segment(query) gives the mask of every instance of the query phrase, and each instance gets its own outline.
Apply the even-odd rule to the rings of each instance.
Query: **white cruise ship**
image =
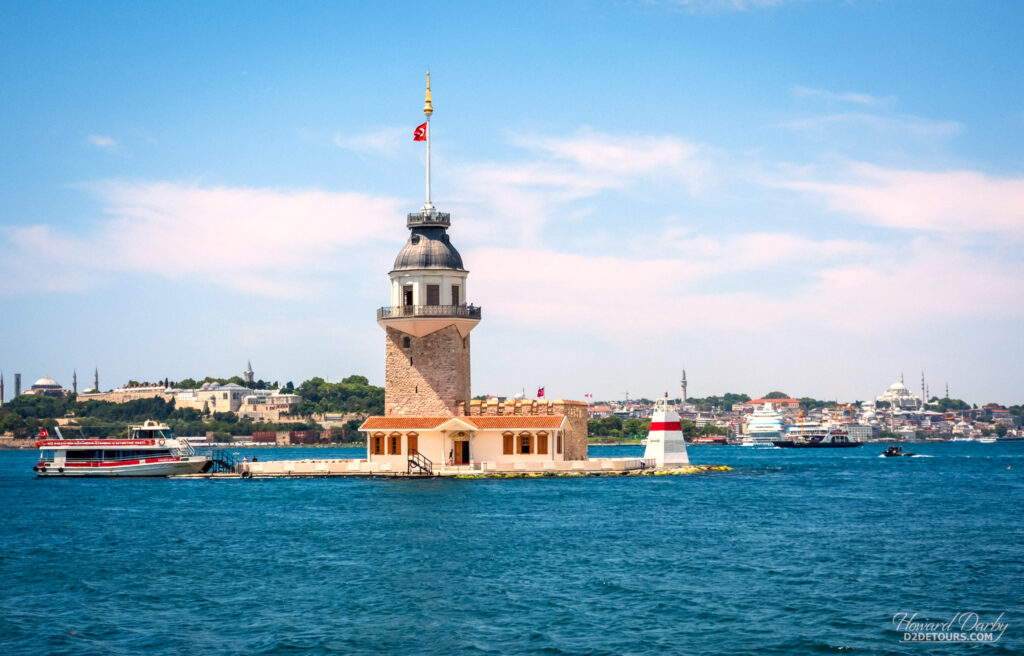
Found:
[[[776,411],[771,403],[767,403],[759,409],[752,413],[747,423],[747,435],[741,443],[743,446],[764,447],[774,448],[774,441],[782,439],[784,430],[781,414]]]

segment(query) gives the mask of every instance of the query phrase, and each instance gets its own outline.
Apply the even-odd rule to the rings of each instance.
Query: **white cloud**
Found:
[[[113,149],[118,146],[118,142],[112,137],[104,135],[88,135],[87,140],[94,146],[105,149]]]
[[[462,191],[461,201],[476,207],[468,214],[489,217],[485,225],[474,226],[471,221],[468,227],[480,234],[500,234],[495,227],[498,223],[517,226],[519,232],[516,236],[525,244],[539,240],[541,229],[556,209],[562,216],[579,213],[566,206],[569,202],[593,197],[605,191],[638,188],[644,185],[662,185],[676,193],[680,185],[691,195],[697,195],[710,184],[713,177],[711,158],[702,147],[673,136],[626,137],[584,130],[568,137],[515,136],[512,142],[528,151],[531,159],[516,163],[479,163],[460,167],[454,171]]]
[[[877,334],[921,322],[921,313],[907,310],[907,295],[912,293],[916,307],[935,309],[928,315],[931,323],[966,317],[1017,318],[1024,316],[1024,263],[971,254],[952,242],[919,239],[898,247],[860,242],[807,239],[783,234],[761,234],[727,238],[700,236],[685,239],[686,248],[671,256],[638,257],[632,254],[591,256],[553,250],[503,248],[479,249],[466,258],[474,263],[474,293],[492,317],[537,326],[598,335],[624,344],[710,330],[744,331],[765,335],[813,324],[821,330],[841,334]],[[743,286],[739,291],[707,291],[727,276],[738,276]],[[793,274],[794,264],[801,275],[783,283],[765,281],[766,274],[775,274],[770,281]]]
[[[936,140],[947,139],[963,132],[963,125],[956,121],[940,121],[905,115],[884,116],[873,114],[852,112],[813,117],[785,122],[780,126],[793,130],[824,135],[831,139],[835,138],[837,131],[848,131],[872,132],[889,138],[904,139],[908,137],[919,140]]]
[[[841,175],[827,181],[807,177],[777,181],[776,186],[810,193],[823,199],[830,210],[858,216],[867,223],[892,228],[947,233],[999,233],[1019,239],[1024,238],[1024,178],[1000,178],[973,171],[948,171],[938,172],[892,169],[864,163],[854,163]]]
[[[25,291],[82,288],[119,273],[147,274],[171,279],[190,278],[256,295],[280,297],[306,297],[315,294],[316,273],[340,268],[339,261],[352,263],[376,240],[392,242],[401,208],[395,200],[354,193],[332,193],[316,190],[287,191],[268,189],[205,187],[168,183],[139,183],[111,182],[86,187],[98,196],[108,218],[83,235],[72,235],[44,225],[5,228],[6,244],[0,242],[4,274],[22,282],[10,288]],[[47,267],[32,267],[32,262],[47,262]]]
[[[896,100],[894,96],[880,97],[858,92],[836,92],[797,85],[792,90],[794,95],[800,98],[805,98],[821,100],[831,103],[849,103],[875,107],[893,105]]]
[[[412,139],[412,131],[407,127],[386,127],[360,134],[348,135],[338,132],[333,139],[333,143],[340,148],[361,154],[394,158],[400,153],[403,145]]]
[[[695,12],[706,12],[710,13],[726,11],[746,11],[778,6],[803,0],[647,0],[648,4],[664,6],[671,6],[683,8]]]

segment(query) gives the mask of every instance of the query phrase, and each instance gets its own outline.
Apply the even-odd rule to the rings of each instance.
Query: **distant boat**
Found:
[[[771,403],[765,403],[763,407],[753,412],[747,424],[747,435],[741,443],[742,446],[757,447],[774,447],[774,442],[783,438],[782,416],[776,411]]]
[[[703,445],[724,445],[728,444],[728,440],[726,436],[718,435],[703,435],[705,436],[700,436],[693,439],[692,444]]]
[[[822,434],[818,433],[807,437],[775,441],[774,445],[781,448],[849,448],[862,446],[863,442],[850,440],[847,432],[839,428],[829,428]]]

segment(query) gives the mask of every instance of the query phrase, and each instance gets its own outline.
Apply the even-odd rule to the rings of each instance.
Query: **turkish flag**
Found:
[[[415,128],[414,133],[414,141],[426,141],[427,137],[428,123],[425,122]]]
[[[537,393],[537,398],[541,398],[543,397],[545,392],[545,388],[543,387],[539,387]]]
[[[45,428],[41,428],[39,437],[44,439],[48,437],[48,432]]]

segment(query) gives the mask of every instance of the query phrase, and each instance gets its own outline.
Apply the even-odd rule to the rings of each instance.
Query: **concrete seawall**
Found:
[[[466,478],[518,478],[603,476],[679,475],[731,470],[721,465],[689,465],[681,467],[657,468],[652,461],[636,458],[598,458],[585,461],[547,462],[522,462],[506,463],[499,469],[496,463],[485,462],[459,466],[435,466],[432,473],[433,477]],[[425,478],[423,474],[393,469],[389,463],[380,463],[359,459],[305,459],[239,463],[235,473],[219,474],[194,474],[186,476],[192,478],[233,477],[256,478],[311,478],[346,477]]]

